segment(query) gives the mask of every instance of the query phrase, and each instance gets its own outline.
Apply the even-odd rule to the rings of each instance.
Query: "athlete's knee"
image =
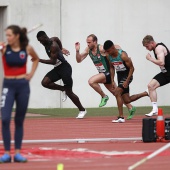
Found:
[[[124,104],[128,104],[132,101],[129,99],[123,99],[124,103]]]
[[[48,88],[48,82],[44,80],[43,81],[42,79],[41,84],[43,87]]]
[[[155,88],[153,84],[149,83],[148,86],[147,86],[149,91],[151,91],[155,90]]]
[[[129,95],[129,93],[126,93],[122,94],[121,98],[122,96],[122,100],[124,104],[128,104],[132,102],[132,99]]]
[[[42,81],[41,80],[41,85],[46,88],[48,88],[50,83],[51,83],[51,81],[48,77],[44,77]]]
[[[71,95],[72,94],[73,94],[72,88],[68,87],[65,87],[65,91],[67,96]]]
[[[93,79],[90,78],[88,81],[88,84],[91,86],[93,86],[94,82]]]
[[[42,79],[41,84],[44,88],[45,87],[45,83]]]
[[[121,93],[117,88],[113,90],[113,93],[115,97],[121,97]]]

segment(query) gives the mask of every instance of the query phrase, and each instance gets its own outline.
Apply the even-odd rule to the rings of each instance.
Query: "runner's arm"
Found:
[[[58,45],[56,44],[57,45],[53,45],[51,48],[50,59],[48,60],[43,59],[39,59],[39,63],[40,62],[44,64],[46,64],[55,65],[56,63],[56,61],[58,57],[60,49]]]
[[[76,55],[76,61],[79,63],[83,61],[87,56],[89,52],[89,50],[87,46],[86,49],[80,54],[79,50],[80,52],[80,43],[76,42],[78,43],[75,43]]]
[[[57,42],[57,43],[59,47],[62,51],[63,54],[67,56],[71,54],[70,53],[67,49],[63,48],[62,44],[59,38],[57,37],[52,37],[51,39]]]
[[[129,82],[134,72],[134,68],[131,58],[129,58],[126,52],[122,52],[122,53],[121,57],[123,61],[124,61],[126,65],[129,69],[129,73],[127,79],[128,83]]]
[[[108,55],[106,53],[106,57],[109,62],[110,68],[110,72],[111,80],[111,84],[114,85],[115,84],[114,80],[115,74],[115,69],[111,62],[110,61]]]
[[[157,59],[154,58],[148,53],[146,57],[148,60],[159,66],[164,66],[165,64],[164,60],[165,60],[164,48],[163,50],[164,47],[163,47],[159,45],[159,46],[156,47],[155,52],[157,55]]]

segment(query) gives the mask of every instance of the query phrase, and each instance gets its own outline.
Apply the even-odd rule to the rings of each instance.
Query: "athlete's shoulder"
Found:
[[[105,51],[103,47],[103,45],[99,44],[99,51],[102,56],[106,56]]]
[[[50,39],[52,42],[51,48],[52,46],[53,48],[56,47],[58,48],[59,47],[58,40],[59,42],[59,38],[57,37],[51,37]]]
[[[165,50],[166,49],[165,46],[164,46],[160,43],[159,45],[158,43],[155,49],[155,52],[158,53]]]
[[[99,44],[98,43],[99,50],[100,52],[104,52],[103,45]]]
[[[114,45],[116,49],[122,49],[120,46],[115,44],[116,45]]]
[[[33,48],[29,43],[26,47],[26,49],[33,49]]]
[[[61,40],[57,37],[51,37],[50,40],[57,42],[59,40]]]
[[[26,48],[27,55],[28,54],[29,54],[33,52],[34,50],[34,49],[29,43]]]
[[[119,49],[121,56],[122,59],[125,60],[129,58],[127,53],[126,52],[126,51],[121,50],[123,49]]]
[[[123,54],[127,55],[127,52],[121,49],[118,50]]]

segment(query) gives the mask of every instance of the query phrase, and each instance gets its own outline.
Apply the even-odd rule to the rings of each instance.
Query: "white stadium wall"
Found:
[[[35,49],[40,58],[47,58],[45,51],[41,44],[36,39],[36,33],[40,30],[44,30],[50,36],[57,36],[62,39],[63,46],[70,51],[70,56],[66,57],[67,61],[72,65],[74,85],[73,86],[73,90],[79,97],[82,103],[86,107],[98,107],[101,99],[99,95],[88,85],[88,79],[93,75],[97,74],[97,71],[92,62],[88,56],[82,63],[76,63],[74,43],[79,41],[81,45],[81,52],[86,48],[86,38],[89,34],[93,34],[97,35],[99,44],[103,44],[105,40],[110,39],[116,44],[119,44],[128,54],[132,58],[135,69],[134,75],[134,79],[130,86],[130,94],[134,94],[142,92],[146,89],[149,82],[160,70],[159,67],[148,61],[145,56],[148,52],[142,45],[142,40],[145,35],[150,34],[154,37],[156,42],[164,42],[170,49],[170,25],[169,20],[170,12],[169,8],[170,4],[170,0],[84,0],[14,0],[0,0],[0,6],[7,5],[7,24],[17,24],[21,26],[26,26],[28,29],[39,23],[43,23],[42,27],[29,34],[30,43]],[[41,64],[39,66],[34,77],[31,81],[31,96],[29,106],[31,108],[74,108],[75,106],[70,99],[63,103],[61,101],[61,96],[60,92],[46,89],[41,86],[41,80],[47,72],[54,67]],[[167,85],[157,90],[158,92],[158,105],[169,105],[170,103],[169,91],[170,85]],[[139,106],[150,106],[150,101],[148,97],[146,97],[134,102],[134,105]],[[110,98],[106,107],[116,106],[116,100],[106,89],[102,84],[103,89]],[[30,60],[28,63],[30,69]]]

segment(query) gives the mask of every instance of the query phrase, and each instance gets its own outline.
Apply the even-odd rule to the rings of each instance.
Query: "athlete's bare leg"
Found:
[[[122,95],[123,101],[126,103],[130,103],[139,99],[140,98],[141,98],[149,95],[148,94],[145,90],[145,92],[137,94],[130,96],[129,97],[129,93],[126,93]]]
[[[88,80],[90,86],[103,97],[106,96],[106,95],[101,88],[99,84],[99,83],[103,83],[107,89],[114,95],[114,89],[113,89],[111,84],[104,84],[106,82],[106,78],[104,74],[103,73],[99,73],[99,74],[92,76],[89,80],[89,82]],[[123,117],[123,101],[121,97],[121,95],[119,96],[115,96],[117,101],[117,104],[120,118],[121,117]],[[125,104],[128,109],[128,110],[132,109],[132,105],[129,103],[127,104]],[[116,83],[115,86],[116,88]]]
[[[159,86],[160,88],[160,85],[158,81],[154,79],[152,79],[150,83],[148,85],[149,95],[151,102],[157,102],[157,94],[156,90]]]
[[[105,83],[106,80],[104,79],[106,79],[104,74],[103,73],[99,73],[99,74],[92,76],[88,81],[89,85],[98,93],[100,94],[102,98],[106,96],[106,95],[101,88],[99,84],[100,83]]]
[[[114,90],[111,84],[104,84],[107,89],[114,95]],[[126,105],[123,101],[123,103],[128,109],[128,110],[132,109],[133,106],[129,103],[127,104]],[[117,86],[115,83],[114,87],[116,88]]]
[[[54,90],[66,91],[67,96],[71,99],[73,103],[77,106],[80,111],[84,111],[85,109],[82,105],[77,95],[73,93],[72,88],[71,88],[64,86],[59,85],[54,83],[55,82],[51,82],[51,81],[48,77],[44,77],[44,79],[42,81],[42,86],[49,89]]]
[[[64,91],[64,86],[59,85],[54,83],[55,82],[51,82],[51,81],[48,77],[44,77],[41,83],[43,87],[53,90],[57,90]]]
[[[148,85],[149,96],[152,104],[152,111],[149,113],[144,115],[151,117],[149,116],[157,115],[158,111],[157,100],[157,94],[156,90],[159,86],[160,88],[160,85],[158,81],[154,79],[152,79]]]
[[[80,101],[78,96],[77,95],[73,93],[72,88],[66,87],[65,87],[64,91],[66,91],[67,96],[71,99],[73,103],[77,106],[80,111],[85,111],[85,109],[82,105]]]
[[[115,85],[116,88],[115,89],[113,89],[111,84],[108,85],[104,84],[108,87],[105,87],[115,96],[117,103],[119,113],[119,117],[124,117],[123,114],[123,101],[121,95],[123,91],[123,89],[119,88],[120,87],[116,87],[116,84]],[[115,92],[116,90],[116,94]]]

